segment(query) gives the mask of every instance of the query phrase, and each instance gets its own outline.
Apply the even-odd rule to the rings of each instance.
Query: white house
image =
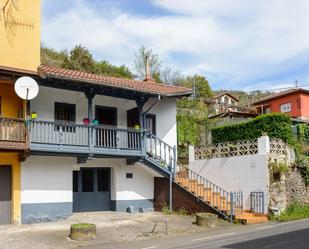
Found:
[[[150,80],[140,81],[102,76],[71,70],[47,66],[40,66],[38,80],[40,87],[38,97],[31,101],[28,108],[30,113],[36,113],[37,118],[31,122],[29,127],[30,145],[30,155],[21,165],[21,214],[23,223],[46,221],[66,217],[75,212],[114,210],[118,211],[135,210],[152,210],[154,195],[154,177],[167,176],[171,168],[175,167],[177,143],[176,120],[176,98],[191,95],[191,90],[183,87],[171,86],[156,83]]]
[[[227,111],[232,111],[237,110],[237,106],[239,101],[240,100],[233,95],[227,92],[216,95],[216,96],[213,97],[213,102],[215,110],[215,113],[218,114],[223,113]]]

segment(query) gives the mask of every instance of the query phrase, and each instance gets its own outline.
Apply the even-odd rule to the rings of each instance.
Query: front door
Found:
[[[81,168],[80,171],[73,171],[73,212],[103,211],[107,211],[111,210],[111,197],[110,186],[111,172],[110,168]]]
[[[11,187],[11,178],[12,174],[11,170],[11,166],[0,166],[0,224],[10,224],[11,222],[11,192],[12,194]]]

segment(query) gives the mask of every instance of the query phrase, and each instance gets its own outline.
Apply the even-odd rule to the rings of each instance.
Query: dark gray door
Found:
[[[76,212],[99,211],[106,211],[111,210],[110,176],[110,168],[81,168],[80,171],[73,171],[73,211]]]
[[[11,166],[0,166],[0,224],[10,224],[11,222]]]

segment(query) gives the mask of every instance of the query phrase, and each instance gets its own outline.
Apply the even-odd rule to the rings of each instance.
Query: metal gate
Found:
[[[254,213],[259,213],[263,214],[264,212],[264,201],[265,203],[264,196],[264,192],[260,191],[254,191],[256,192],[251,192],[250,197],[250,202],[251,208],[250,206],[250,211]]]

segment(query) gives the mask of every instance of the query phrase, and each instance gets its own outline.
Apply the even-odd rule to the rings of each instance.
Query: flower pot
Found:
[[[96,227],[94,224],[86,223],[82,223],[78,224],[75,224],[71,225],[70,232],[70,238],[74,240],[81,241],[92,240],[96,238]]]
[[[196,214],[196,224],[199,226],[204,227],[208,227],[212,228],[217,227],[218,221],[218,216],[214,214],[208,213],[200,213]]]

